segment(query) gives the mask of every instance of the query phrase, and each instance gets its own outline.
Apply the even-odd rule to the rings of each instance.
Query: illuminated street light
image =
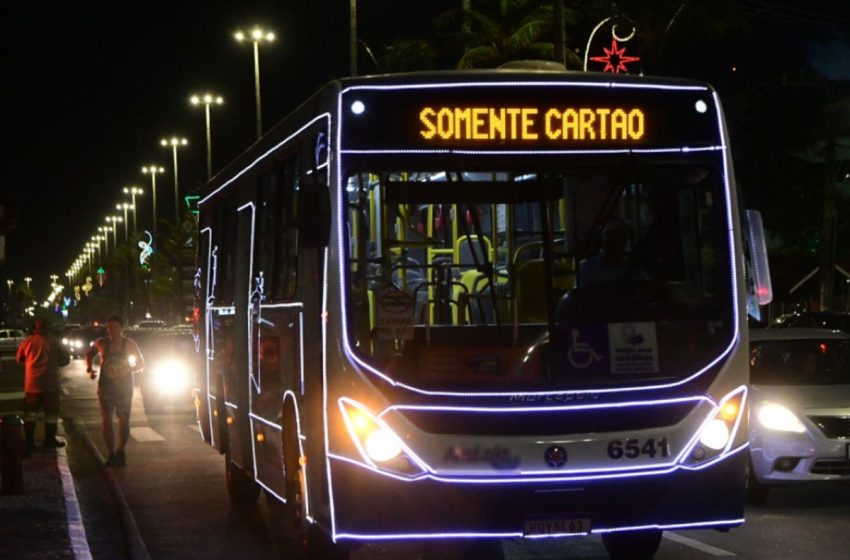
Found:
[[[256,123],[257,139],[262,136],[261,98],[260,93],[259,45],[262,42],[272,43],[275,39],[275,34],[255,27],[250,33],[246,34],[241,31],[237,31],[234,36],[240,43],[244,41],[250,41],[253,43],[254,61],[255,87],[256,103]]]
[[[7,283],[8,288],[9,292],[10,297],[12,293],[12,289],[14,284],[14,280],[8,278]]]
[[[106,221],[111,224],[110,228],[113,234],[113,247],[117,252],[117,223],[121,223],[123,221],[121,217],[117,216],[107,216]]]
[[[48,277],[51,279],[51,287],[54,287],[55,289],[56,283],[56,282],[59,276],[55,274],[52,274]]]
[[[133,212],[133,231],[135,236],[137,229],[136,204],[136,196],[144,193],[143,189],[135,186],[128,187],[123,187],[123,193],[131,195],[131,208]],[[152,173],[154,188],[153,192],[154,194],[154,228],[156,220],[155,203],[155,174],[164,172],[164,169],[154,166],[146,167],[141,168],[143,173],[148,173],[148,170],[158,170],[150,172]]]
[[[180,222],[179,215],[179,197],[178,174],[178,164],[177,151],[178,147],[184,147],[188,145],[188,141],[186,138],[172,137],[168,139],[163,138],[159,143],[164,147],[171,147],[173,152],[174,189],[175,221],[175,225]]]
[[[127,202],[123,202],[116,205],[116,210],[123,210],[124,216],[123,215],[124,230],[124,234],[125,244],[128,240],[128,211],[133,205]],[[134,227],[135,225],[135,211],[134,213]]]
[[[108,231],[107,226],[98,226],[97,229],[100,235],[97,236],[98,243],[101,241],[105,241],[104,250],[103,254],[104,258],[108,258],[109,252],[108,241],[108,237],[107,233]]]
[[[28,276],[26,277],[24,277],[23,281],[24,280],[27,286],[27,288],[29,291],[32,278]]]
[[[210,109],[210,105],[214,104],[218,105],[222,105],[224,101],[222,97],[207,93],[202,95],[194,95],[189,99],[193,106],[203,105],[205,109],[206,139],[207,157],[207,179],[211,177],[212,160],[211,155],[211,132]]]

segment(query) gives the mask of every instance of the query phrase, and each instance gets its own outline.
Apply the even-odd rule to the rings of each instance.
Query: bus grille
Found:
[[[420,410],[400,409],[401,413],[418,428],[429,433],[445,435],[501,435],[508,436],[582,434],[640,430],[672,426],[684,419],[699,403],[685,402],[642,407],[604,408],[598,409],[507,412],[478,413],[464,410]]]
[[[844,459],[823,459],[815,462],[815,463],[811,470],[811,474],[828,475],[850,475],[850,460]]]
[[[810,420],[819,427],[826,437],[831,439],[850,438],[850,417],[828,416],[809,416]]]

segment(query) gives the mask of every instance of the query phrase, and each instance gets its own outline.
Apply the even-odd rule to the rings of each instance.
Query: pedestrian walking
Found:
[[[68,365],[71,357],[58,340],[49,333],[47,321],[40,318],[34,321],[34,332],[21,343],[17,350],[16,361],[25,365],[25,392],[23,408],[24,414],[25,446],[24,455],[29,458],[34,448],[35,431],[39,412],[43,409],[45,417],[45,435],[43,443],[44,448],[53,448],[64,447],[65,442],[56,438],[60,408],[60,382],[59,367]]]
[[[117,316],[110,316],[106,324],[107,336],[96,340],[86,355],[87,372],[92,380],[98,377],[92,366],[93,356],[99,355],[101,368],[98,384],[98,395],[100,406],[102,432],[109,455],[106,466],[124,466],[126,462],[125,449],[130,435],[130,418],[134,385],[133,374],[143,369],[144,361],[138,346],[132,339],[123,336],[123,320]],[[112,416],[118,417],[118,442],[116,447]]]

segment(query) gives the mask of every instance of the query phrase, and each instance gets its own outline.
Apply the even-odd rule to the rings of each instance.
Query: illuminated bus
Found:
[[[733,527],[742,524],[747,460],[747,297],[765,293],[746,279],[742,232],[727,135],[718,95],[706,84],[680,80],[528,70],[495,70],[364,77],[335,81],[314,95],[211,181],[199,203],[199,264],[196,282],[202,363],[197,404],[202,436],[225,456],[228,488],[234,501],[254,500],[262,489],[286,508],[308,553],[342,555],[357,542],[382,540],[555,538],[599,534],[612,557],[654,554],[664,530]]]

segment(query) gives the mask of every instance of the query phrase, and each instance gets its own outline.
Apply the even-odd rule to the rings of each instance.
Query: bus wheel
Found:
[[[607,533],[602,535],[602,540],[606,550],[613,560],[646,560],[652,558],[659,548],[662,536],[662,531],[658,530],[650,530],[648,531],[622,532]]]
[[[226,475],[226,482],[228,494],[231,500],[235,504],[247,504],[256,502],[260,492],[260,486],[239,467],[231,461],[229,450],[225,455]]]
[[[304,505],[304,494],[306,490],[304,483],[304,469],[300,460],[300,449],[297,432],[290,427],[295,426],[294,412],[290,412],[283,417],[291,420],[284,423],[283,447],[285,476],[286,502],[283,506],[283,521],[292,535],[298,560],[347,560],[350,552],[345,548],[334,543],[320,526],[307,520]]]

